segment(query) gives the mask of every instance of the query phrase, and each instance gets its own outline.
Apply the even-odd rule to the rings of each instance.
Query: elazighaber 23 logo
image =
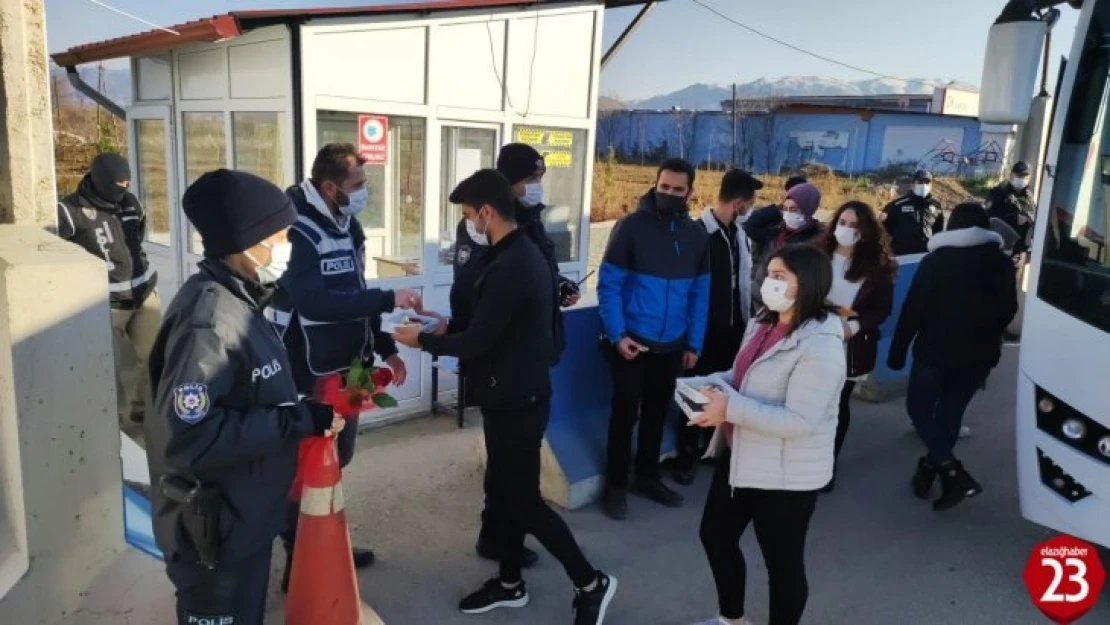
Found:
[[[1069,625],[1083,616],[1095,606],[1102,591],[1106,576],[1097,548],[1089,543],[1067,535],[1060,535],[1039,544],[1034,547],[1026,564],[1023,577],[1031,599],[1036,607],[1055,624]]]

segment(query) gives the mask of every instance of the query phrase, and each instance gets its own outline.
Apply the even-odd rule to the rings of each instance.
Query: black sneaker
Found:
[[[525,607],[530,601],[523,580],[513,589],[506,589],[498,579],[490,579],[480,589],[463,599],[459,606],[460,611],[466,614],[482,614],[502,607],[517,608]]]
[[[962,464],[957,461],[945,465],[938,470],[941,482],[942,490],[941,496],[933,502],[934,511],[941,511],[949,509],[961,503],[964,499],[976,496],[982,492],[982,486],[963,468]]]
[[[672,471],[672,477],[677,484],[684,486],[688,486],[694,483],[696,472],[696,464],[693,458],[678,458],[674,464]]]
[[[574,625],[602,625],[608,608],[618,587],[617,579],[598,570],[598,581],[596,587],[591,591],[576,589],[573,607],[575,616]]]
[[[930,465],[926,458],[923,457],[919,459],[916,471],[911,480],[911,484],[912,490],[915,496],[920,499],[928,499],[932,488],[937,476],[936,469]]]
[[[501,555],[495,546],[486,541],[479,539],[476,548],[476,552],[481,558],[492,561],[499,562],[501,559]],[[521,562],[521,568],[526,569],[534,567],[537,563],[539,558],[538,554],[534,551],[524,546]]]
[[[663,484],[661,480],[656,479],[652,480],[641,480],[636,482],[630,491],[635,495],[643,497],[669,508],[677,508],[681,506],[683,502],[683,497]]]
[[[605,493],[602,505],[603,511],[608,517],[614,520],[624,520],[627,516],[627,509],[626,490],[622,488],[613,487],[607,489]]]
[[[375,561],[375,556],[374,552],[368,549],[352,548],[352,555],[353,561],[355,569],[363,569],[372,566]]]

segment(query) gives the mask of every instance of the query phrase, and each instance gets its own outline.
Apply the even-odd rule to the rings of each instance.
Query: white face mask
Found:
[[[483,246],[487,246],[489,243],[487,234],[483,232],[479,232],[473,221],[468,219],[466,222],[466,228],[468,236],[478,245]]]
[[[928,196],[931,190],[931,185],[927,184],[918,183],[913,186],[913,193],[920,197],[924,197]]]
[[[543,202],[544,190],[541,183],[527,183],[525,186],[525,193],[521,200],[524,205],[530,207],[535,206]]]
[[[363,187],[357,191],[348,195],[348,204],[340,207],[340,212],[345,216],[355,216],[365,209],[369,196],[367,187]]]
[[[858,240],[858,229],[847,226],[838,225],[834,232],[834,235],[839,245],[847,247],[853,246]]]
[[[1028,179],[1023,177],[1013,177],[1011,180],[1011,184],[1015,190],[1020,191],[1024,189],[1028,186]]]
[[[292,246],[289,242],[276,244],[262,242],[262,247],[269,249],[271,257],[268,265],[262,265],[248,252],[244,253],[255,265],[259,283],[265,285],[272,285],[278,282],[287,270],[291,256]]]
[[[801,212],[783,212],[783,219],[786,227],[792,230],[796,230],[803,226],[806,222],[806,218]]]
[[[795,300],[786,296],[790,284],[785,281],[767,277],[761,285],[760,291],[761,297],[765,305],[771,310],[777,312],[784,312],[790,309],[794,304]]]

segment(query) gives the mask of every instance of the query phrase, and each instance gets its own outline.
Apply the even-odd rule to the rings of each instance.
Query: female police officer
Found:
[[[262,625],[273,541],[283,527],[287,495],[294,477],[298,441],[305,436],[336,433],[344,425],[328,407],[299,399],[283,344],[262,313],[288,257],[287,230],[297,216],[286,194],[268,182],[245,173],[222,170],[202,175],[184,194],[184,211],[203,241],[205,257],[169,306],[149,359],[154,405],[145,425],[154,514],[154,535],[167,563],[167,574],[177,589],[178,623]]]

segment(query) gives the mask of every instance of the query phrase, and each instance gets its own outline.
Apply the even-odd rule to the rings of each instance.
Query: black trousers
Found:
[[[271,549],[267,548],[243,561],[228,565],[220,565],[213,571],[196,564],[167,563],[167,574],[176,589],[176,611],[179,625],[262,625],[265,612],[265,604],[268,590],[271,561]]]
[[[682,368],[682,352],[659,354],[651,352],[641,353],[630,361],[613,352],[611,362],[613,385],[612,412],[609,426],[607,480],[608,487],[623,488],[628,487],[628,472],[632,454],[632,433],[639,421],[639,431],[635,467],[637,479],[659,480],[659,460],[666,417],[672,403],[676,380]]]
[[[338,457],[341,468],[345,468],[353,458],[358,430],[357,416],[349,420],[344,428],[336,437]],[[291,550],[295,540],[299,518],[300,501],[290,501],[286,509],[286,528],[281,536],[287,549]]]
[[[857,382],[853,380],[847,380],[843,386],[840,398],[837,427],[835,440],[834,457],[838,457],[849,429],[851,420],[850,409],[850,403],[851,397]]]
[[[706,503],[700,529],[700,537],[711,567],[718,596],[720,615],[731,620],[745,616],[746,563],[739,542],[748,525],[752,523],[768,572],[770,591],[770,625],[796,625],[800,622],[808,597],[808,583],[805,570],[804,551],[809,525],[817,499],[817,491],[804,492],[749,489],[732,489],[728,482],[730,463],[727,454],[718,461]]]
[[[976,393],[984,384],[991,370],[980,368],[942,368],[916,360],[912,364],[906,398],[907,410],[921,439],[928,449],[927,459],[934,466],[939,466],[956,460],[954,449],[959,437],[965,411]]]
[[[596,571],[584,556],[570,530],[561,517],[545,503],[540,494],[540,466],[541,448],[550,413],[550,400],[546,400],[524,409],[514,410],[482,409],[487,459],[486,491],[487,497],[486,517],[496,529],[492,535],[501,554],[500,579],[511,584],[521,580],[521,563],[525,536],[530,533],[560,562],[577,588],[588,586],[596,577]]]

